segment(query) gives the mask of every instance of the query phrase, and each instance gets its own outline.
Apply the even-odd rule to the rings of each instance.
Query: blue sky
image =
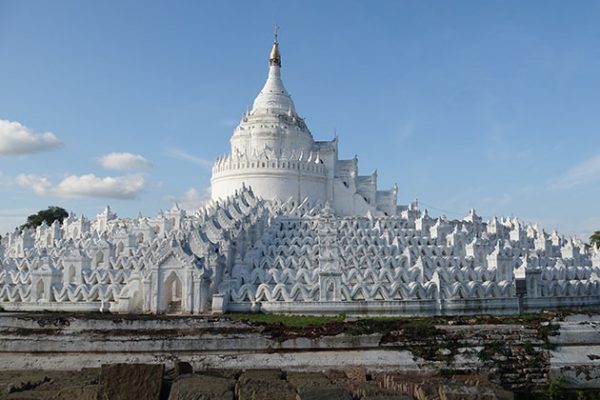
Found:
[[[108,203],[120,216],[151,215],[169,207],[175,198],[188,207],[202,199],[210,182],[210,166],[214,157],[228,151],[232,130],[265,81],[273,23],[280,24],[284,82],[316,140],[329,140],[338,132],[341,155],[348,159],[358,154],[361,174],[378,170],[381,189],[398,182],[401,205],[417,198],[432,214],[458,218],[472,206],[484,217],[495,215],[515,216],[567,234],[586,236],[600,228],[598,201],[600,194],[600,56],[600,3],[596,1],[561,2],[549,1],[410,1],[194,2],[102,1],[0,1],[0,231],[6,231],[23,222],[28,214],[50,205],[60,205],[78,214],[95,215]],[[129,153],[144,157],[118,156],[110,153]]]

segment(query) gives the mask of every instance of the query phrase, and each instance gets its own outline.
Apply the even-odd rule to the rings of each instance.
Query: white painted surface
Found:
[[[396,204],[397,186],[388,191],[377,190],[377,173],[358,175],[358,159],[339,160],[338,141],[315,141],[281,81],[280,57],[271,60],[266,84],[233,133],[230,154],[217,159],[213,167],[212,194],[214,201],[190,215],[176,205],[154,217],[120,218],[108,207],[93,219],[71,216],[61,223],[5,234],[0,242],[0,306],[6,310],[71,311],[108,311],[120,313],[166,313],[199,314],[232,310],[314,314],[457,315],[484,313],[505,314],[521,311],[534,312],[563,307],[586,307],[600,304],[600,249],[587,249],[582,241],[546,232],[536,224],[524,224],[516,218],[493,218],[486,222],[472,210],[462,220],[431,216],[415,202],[403,207]],[[523,282],[525,292],[520,303],[515,288]]]

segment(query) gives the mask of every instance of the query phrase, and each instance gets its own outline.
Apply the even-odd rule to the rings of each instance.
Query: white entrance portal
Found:
[[[164,283],[164,288],[163,309],[165,313],[170,314],[176,314],[181,313],[182,309],[182,283],[175,271],[171,271]]]

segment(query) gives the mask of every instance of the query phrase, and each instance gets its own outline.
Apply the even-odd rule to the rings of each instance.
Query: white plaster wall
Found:
[[[247,154],[261,153],[266,149],[271,149],[273,154],[278,154],[291,155],[294,151],[298,156],[302,153],[307,155],[311,150],[314,143],[312,137],[308,131],[303,131],[292,126],[269,122],[259,125],[259,128],[240,130],[236,129],[230,141],[232,154],[238,153]]]
[[[332,205],[338,215],[366,215],[368,211],[375,212],[375,207],[368,204],[361,195],[355,193],[353,186],[346,187],[343,183],[341,179],[335,179],[333,186],[334,200]]]
[[[315,175],[308,175],[296,170],[275,170],[267,168],[257,168],[251,171],[244,170],[242,174],[236,173],[239,171],[227,171],[224,173],[214,175],[211,183],[212,199],[223,199],[234,194],[236,190],[239,191],[244,184],[247,187],[251,187],[255,195],[269,200],[280,199],[285,201],[291,197],[297,201],[301,201],[307,197],[314,201],[318,200],[324,203],[326,200],[326,194],[327,182],[326,177]]]

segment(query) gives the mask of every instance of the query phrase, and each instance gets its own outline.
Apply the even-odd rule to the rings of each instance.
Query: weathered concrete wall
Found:
[[[557,347],[551,352],[550,365],[552,376],[564,376],[568,385],[572,387],[585,388],[600,388],[600,315],[574,315],[565,317],[564,321],[558,322],[560,328],[557,336],[552,336],[549,340]]]
[[[278,368],[290,370],[315,371],[340,367],[363,367],[370,371],[483,371],[504,387],[515,390],[544,385],[553,376],[564,375],[573,387],[600,388],[600,318],[596,316],[570,316],[561,321],[510,321],[464,319],[436,321],[422,325],[377,326],[377,320],[363,322],[361,326],[350,323],[315,329],[287,329],[280,326],[255,325],[209,317],[125,317],[95,314],[84,316],[56,314],[23,314],[1,313],[0,321],[0,370],[30,369],[71,370],[83,368],[97,368],[106,363],[164,363],[169,367],[180,361],[190,362],[198,371],[212,368],[227,369]]]

